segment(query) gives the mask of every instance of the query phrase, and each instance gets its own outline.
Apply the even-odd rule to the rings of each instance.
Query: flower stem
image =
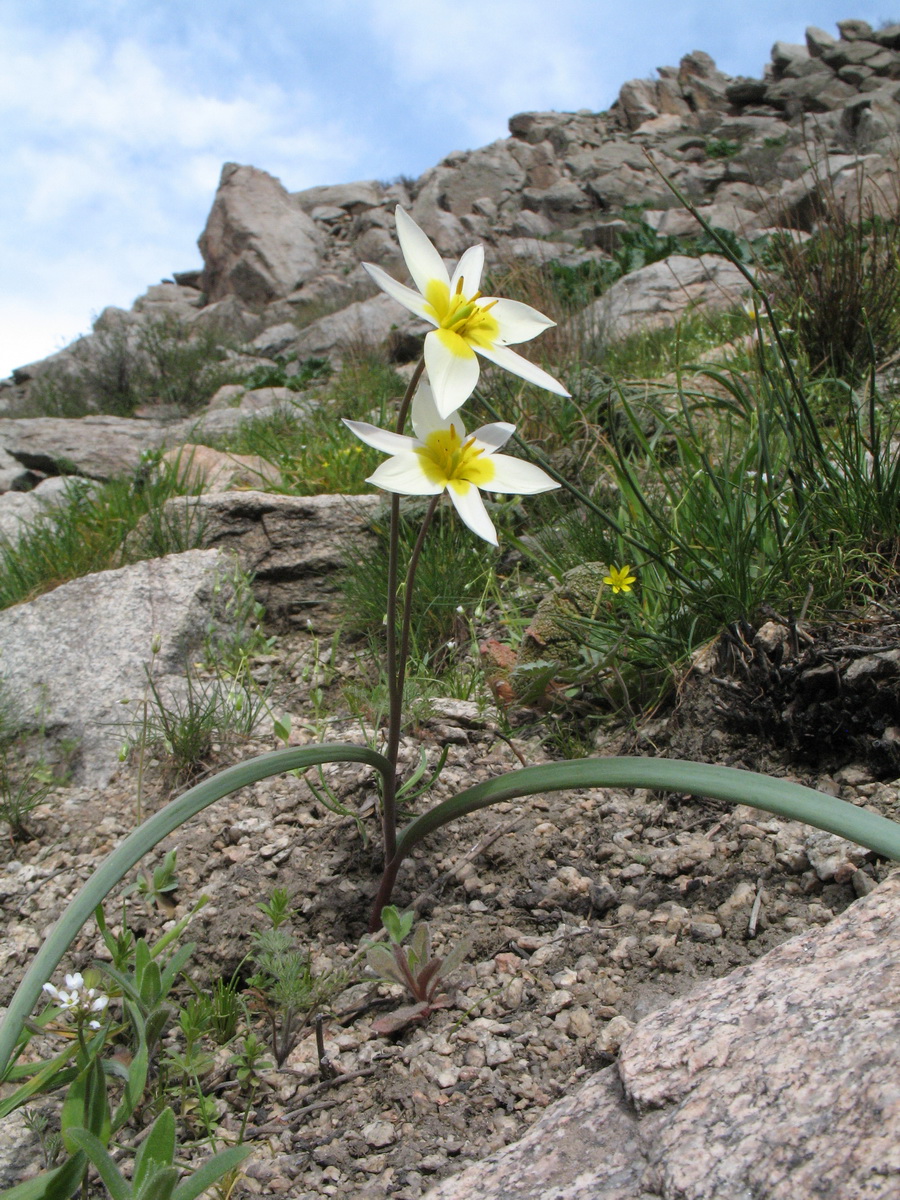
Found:
[[[403,677],[405,673],[405,657],[398,656],[397,629],[397,597],[399,573],[399,540],[400,498],[396,493],[391,495],[386,618],[386,665],[389,695],[388,735],[386,756],[393,770],[383,778],[382,799],[382,824],[385,862],[389,862],[394,856],[396,849],[396,823],[397,761],[402,714]],[[416,366],[401,403],[397,423],[397,432],[402,434],[412,399],[424,369],[424,356]]]

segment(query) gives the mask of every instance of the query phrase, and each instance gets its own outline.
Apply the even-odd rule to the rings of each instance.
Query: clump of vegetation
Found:
[[[408,945],[402,945],[413,928],[414,914],[410,912],[402,914],[392,905],[382,909],[381,918],[388,937],[388,944],[376,943],[370,945],[366,952],[367,965],[377,978],[403,986],[413,1002],[373,1021],[373,1029],[379,1033],[395,1033],[414,1021],[425,1019],[438,1009],[448,1007],[454,1000],[449,978],[461,964],[471,949],[471,944],[464,939],[443,957],[432,953],[430,928],[425,921],[417,925]]]
[[[842,379],[855,386],[880,364],[900,351],[900,204],[886,217],[862,201],[862,180],[858,178],[855,204],[839,203],[831,188],[823,182],[809,221],[813,231],[809,237],[791,232],[773,234],[768,246],[769,283],[793,345],[807,361],[812,375]]]
[[[233,340],[209,325],[198,328],[174,316],[163,316],[132,323],[124,319],[100,326],[91,336],[75,343],[70,351],[75,363],[45,369],[28,387],[27,414],[73,418],[93,413],[132,416],[137,408],[147,405],[173,406],[186,414],[201,410],[222,384],[235,381],[234,369],[227,362],[227,352],[233,348]]]
[[[312,356],[305,359],[299,364],[297,370],[292,373],[287,369],[296,359],[295,355],[277,356],[271,366],[261,365],[254,368],[243,380],[248,390],[269,387],[285,387],[292,391],[299,392],[305,390],[312,384],[326,383],[331,377],[333,368],[327,358]]]
[[[61,584],[92,572],[119,567],[132,562],[190,549],[200,545],[202,530],[186,508],[180,516],[166,511],[165,504],[173,496],[185,494],[186,488],[175,468],[116,479],[101,484],[75,477],[70,478],[64,503],[38,517],[15,542],[0,538],[0,609],[35,597]]]
[[[253,989],[266,1016],[270,1031],[272,1051],[279,1066],[283,1064],[305,1029],[318,1013],[329,1006],[332,999],[348,987],[352,977],[353,969],[318,972],[313,969],[310,955],[296,944],[294,937],[285,927],[290,922],[291,914],[287,889],[276,887],[269,902],[258,906],[270,922],[269,928],[253,933],[253,962],[256,970],[247,983]]]

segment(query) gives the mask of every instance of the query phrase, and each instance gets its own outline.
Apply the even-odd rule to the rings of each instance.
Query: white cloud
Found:
[[[490,5],[476,0],[437,0],[424,4],[419,0],[371,0],[367,10],[373,33],[389,57],[397,79],[416,92],[418,101],[427,105],[431,113],[443,111],[456,122],[463,119],[474,145],[504,134],[507,118],[518,110],[542,107],[580,107],[591,104],[598,91],[596,68],[581,28],[583,17],[591,15],[578,0],[556,0],[550,20],[545,0],[494,0]]]
[[[356,138],[303,90],[289,91],[266,80],[237,79],[223,96],[167,70],[163,50],[125,39],[109,46],[88,33],[32,36],[21,28],[0,29],[5,65],[0,77],[0,248],[5,298],[0,306],[0,379],[17,365],[58,348],[60,341],[86,331],[91,314],[109,303],[126,304],[165,272],[200,264],[193,242],[203,227],[224,161],[249,162],[280,176],[287,187],[296,189],[344,177],[361,149]]]

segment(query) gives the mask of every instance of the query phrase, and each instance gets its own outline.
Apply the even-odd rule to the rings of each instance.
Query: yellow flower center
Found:
[[[454,489],[458,494],[465,494],[471,485],[483,487],[495,476],[495,468],[490,456],[484,454],[483,449],[476,446],[474,436],[463,442],[453,423],[448,429],[435,431],[429,434],[424,444],[416,449],[424,472],[429,482]]]
[[[466,342],[489,349],[493,348],[499,334],[499,324],[490,311],[496,301],[483,305],[478,303],[480,293],[476,292],[469,298],[462,294],[462,279],[460,279],[456,291],[451,295],[448,285],[439,280],[430,280],[426,288],[425,297],[432,316],[440,330],[455,334]]]

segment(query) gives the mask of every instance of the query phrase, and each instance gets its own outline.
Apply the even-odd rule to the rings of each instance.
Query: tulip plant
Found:
[[[504,422],[485,425],[469,435],[460,412],[479,380],[479,357],[551,392],[567,396],[564,386],[509,347],[532,339],[554,323],[525,304],[479,293],[485,251],[479,245],[466,250],[452,274],[431,242],[406,212],[397,208],[397,236],[416,289],[405,286],[374,265],[364,264],[382,290],[434,327],[425,337],[423,360],[415,368],[392,432],[363,422],[344,422],[359,439],[389,456],[368,480],[391,494],[386,643],[390,704],[383,752],[355,745],[329,744],[279,750],[245,761],[201,782],[148,819],[102,862],[47,936],[12,1001],[0,1029],[0,1080],[4,1079],[36,1000],[78,931],[127,872],[164,837],[217,800],[264,778],[329,762],[358,762],[372,767],[379,777],[384,860],[383,875],[373,899],[371,929],[376,929],[390,901],[399,868],[412,849],[437,828],[491,804],[555,790],[596,787],[668,789],[738,804],[746,804],[841,835],[888,857],[900,861],[900,823],[799,785],[744,770],[669,760],[616,757],[567,761],[516,770],[473,786],[429,808],[397,832],[398,761],[404,679],[410,639],[411,601],[417,565],[436,508],[445,492],[460,518],[475,535],[496,546],[497,536],[480,493],[535,494],[558,486],[542,469],[500,452],[515,430]],[[399,519],[401,495],[430,497],[418,538],[405,566],[405,588],[400,589]],[[629,592],[637,581],[628,566],[610,567],[604,583],[615,592]],[[82,1147],[85,1153],[100,1152],[93,1142]]]

